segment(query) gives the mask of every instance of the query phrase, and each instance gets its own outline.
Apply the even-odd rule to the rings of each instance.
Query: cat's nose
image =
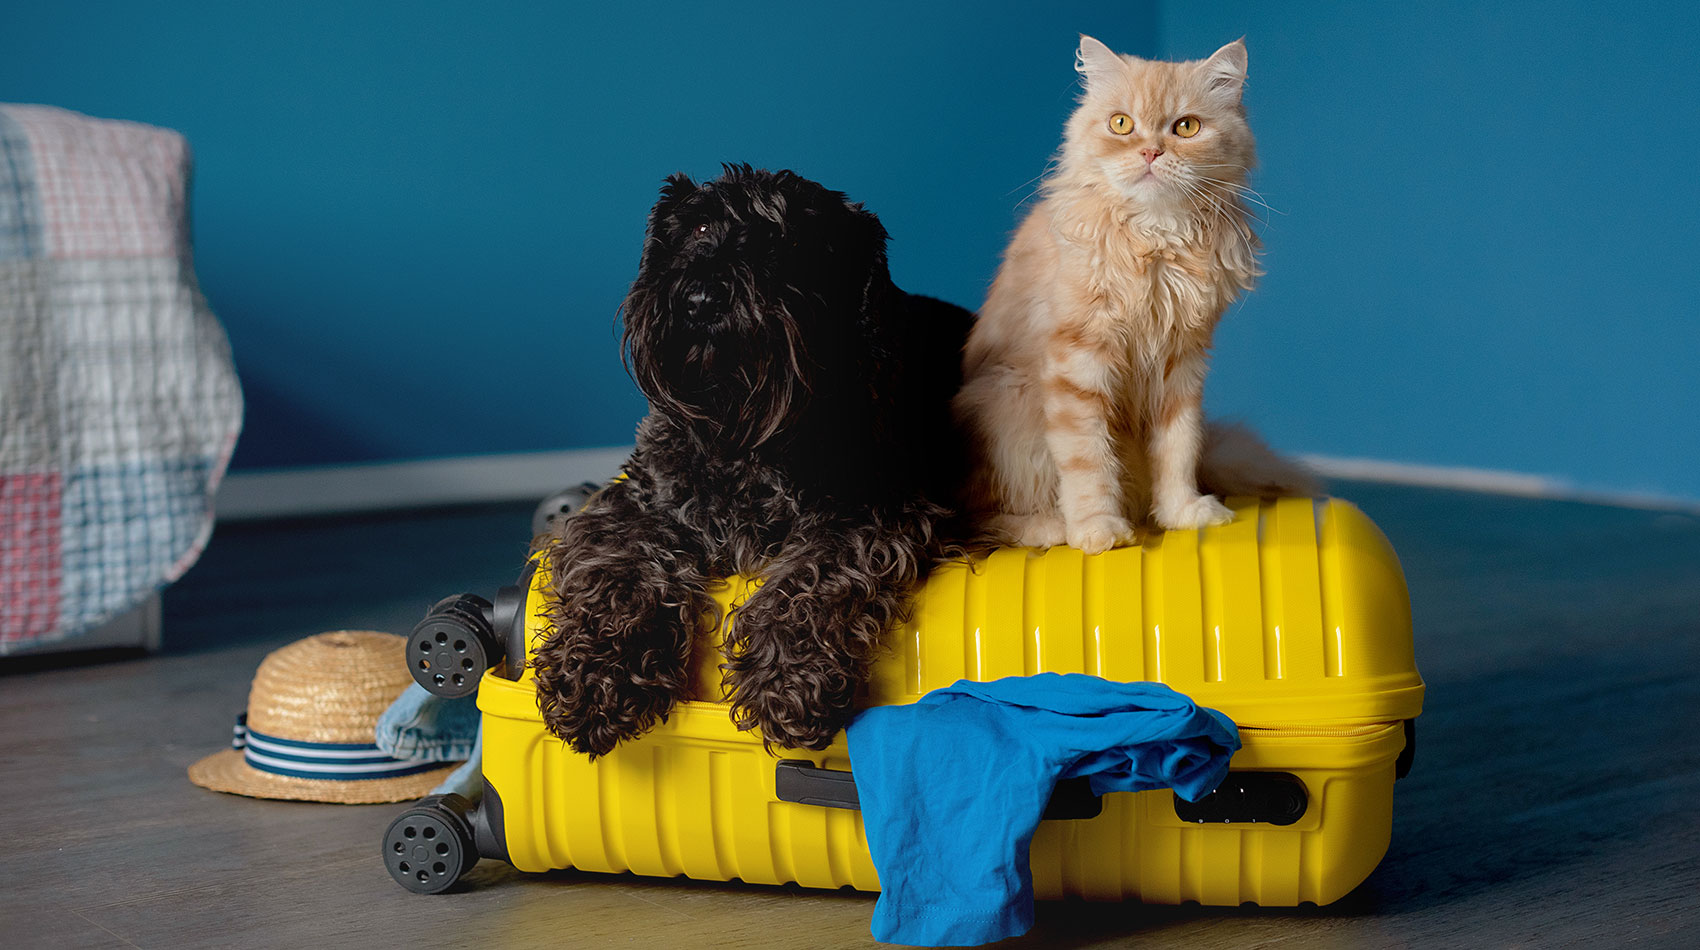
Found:
[[[1148,165],[1154,162],[1156,158],[1163,154],[1163,150],[1159,148],[1145,148],[1139,150],[1139,154],[1144,158]]]

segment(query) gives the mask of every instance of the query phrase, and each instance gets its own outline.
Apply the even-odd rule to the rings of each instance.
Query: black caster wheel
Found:
[[[572,516],[597,492],[604,486],[600,483],[585,482],[578,485],[558,491],[541,502],[533,515],[532,532],[535,537],[553,532],[557,524]]]
[[[409,639],[408,664],[415,681],[434,695],[446,698],[458,698],[474,693],[484,673],[503,658],[507,646],[494,633],[491,603],[472,594],[461,594],[439,601],[414,629]]]
[[[461,795],[430,796],[420,801],[393,821],[385,832],[382,845],[386,868],[397,883],[416,894],[438,894],[454,885],[479,859],[468,815],[472,806]]]
[[[1416,724],[1414,719],[1407,719],[1403,724],[1406,743],[1404,748],[1396,759],[1395,768],[1395,779],[1402,779],[1408,775],[1414,763],[1414,756],[1416,752]]]

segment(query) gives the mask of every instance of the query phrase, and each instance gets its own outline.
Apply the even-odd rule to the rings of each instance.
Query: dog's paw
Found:
[[[570,642],[549,641],[532,657],[538,709],[548,730],[578,753],[596,757],[612,752],[619,744],[641,734],[666,719],[677,698],[683,697],[689,670],[661,668],[652,664],[633,671],[621,662],[618,654],[610,650],[618,645],[603,638],[572,638]]]
[[[745,708],[746,716],[734,719],[739,729],[758,731],[767,749],[799,749],[820,750],[830,744],[840,730],[840,725],[830,722],[822,715],[799,710],[790,703],[768,704],[758,700]]]
[[[1212,495],[1197,495],[1176,503],[1160,503],[1155,507],[1154,516],[1159,525],[1168,530],[1187,530],[1230,523],[1234,518],[1233,512]]]
[[[580,718],[569,718],[560,722],[556,735],[565,741],[571,750],[594,759],[612,752],[621,741],[637,736],[637,731],[631,724],[592,715]]]
[[[1068,544],[1089,554],[1097,554],[1116,546],[1132,543],[1136,536],[1132,525],[1128,520],[1117,515],[1100,514],[1085,519],[1067,526],[1066,540]]]
[[[791,721],[761,724],[757,726],[766,746],[779,749],[804,749],[817,751],[826,748],[841,730],[818,721],[810,722]]]
[[[759,732],[767,749],[823,749],[833,740],[848,721],[853,696],[847,680],[835,671],[813,670],[803,666],[743,680],[733,691],[731,717],[738,730]]]
[[[539,678],[538,703],[545,725],[552,734],[565,742],[572,751],[595,758],[612,752],[621,742],[635,737],[658,720],[666,718],[666,706],[657,707],[656,697],[632,690],[619,694],[606,690],[597,690],[594,699],[575,685],[562,692],[557,692],[556,681]]]

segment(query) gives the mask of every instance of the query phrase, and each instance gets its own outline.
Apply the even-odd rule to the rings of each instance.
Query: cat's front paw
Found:
[[[1116,546],[1132,543],[1135,539],[1134,529],[1128,520],[1119,516],[1106,514],[1090,517],[1069,525],[1066,532],[1068,544],[1089,554],[1097,554]]]
[[[1164,504],[1160,502],[1155,508],[1154,516],[1159,525],[1168,530],[1188,530],[1230,523],[1234,518],[1233,512],[1212,495],[1198,495],[1177,503]]]
[[[1003,543],[1024,547],[1044,548],[1063,544],[1067,541],[1066,525],[1059,513],[1041,514],[1002,514],[993,519],[990,526],[994,535]]]

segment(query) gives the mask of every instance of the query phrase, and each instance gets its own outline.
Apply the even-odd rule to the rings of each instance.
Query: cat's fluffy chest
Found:
[[[1243,269],[1231,266],[1232,255],[1221,254],[1223,242],[1240,236],[1210,220],[1149,223],[1122,211],[1072,218],[1064,213],[1053,222],[1061,273],[1056,275],[1081,290],[1085,298],[1076,313],[1081,329],[1100,340],[1146,352],[1206,345],[1222,311],[1255,276],[1250,250],[1239,256],[1246,263]]]

